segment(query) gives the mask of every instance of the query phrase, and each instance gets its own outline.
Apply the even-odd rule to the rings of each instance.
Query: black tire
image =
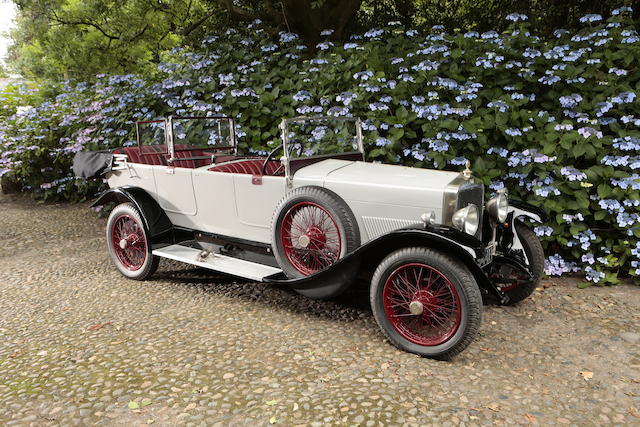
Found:
[[[157,270],[159,263],[159,257],[152,255],[150,244],[148,242],[148,234],[143,222],[140,214],[133,204],[129,203],[123,203],[114,208],[109,217],[107,224],[106,236],[108,251],[112,261],[121,274],[130,279],[137,280],[145,280]],[[118,227],[124,223],[129,236],[134,236],[133,242],[124,242],[124,247],[116,246],[115,239],[122,236],[118,232]],[[128,244],[129,252],[126,251]]]
[[[272,246],[277,262],[288,278],[299,278],[312,274],[318,270],[305,263],[302,258],[301,251],[315,251],[323,254],[322,263],[329,265],[353,251],[360,246],[360,233],[355,217],[345,202],[337,195],[331,191],[321,187],[313,186],[303,186],[295,189],[288,193],[279,203],[275,210],[271,228],[272,232]],[[315,207],[329,215],[332,220],[339,237],[339,242],[333,252],[326,248],[318,249],[309,249],[313,243],[306,242],[307,246],[301,247],[293,239],[292,234],[287,235],[291,238],[286,250],[283,234],[283,223],[286,218],[297,218],[294,209],[315,209]],[[295,249],[291,245],[298,245]],[[284,234],[288,232],[285,227]],[[295,260],[299,263],[294,265]],[[331,256],[326,256],[327,252]]]
[[[377,268],[372,278],[370,290],[370,302],[375,319],[383,332],[392,344],[402,350],[417,354],[424,357],[446,360],[463,351],[472,341],[480,328],[482,315],[482,298],[478,285],[473,276],[465,265],[443,253],[430,248],[412,247],[398,250],[388,255]],[[406,323],[417,321],[417,328],[433,323],[436,313],[444,313],[443,305],[437,298],[434,303],[425,302],[427,310],[426,314],[403,314],[404,308],[392,308],[401,304],[393,304],[385,309],[385,302],[391,301],[388,296],[391,290],[384,291],[386,287],[394,286],[393,276],[404,268],[415,268],[415,264],[428,266],[428,271],[439,273],[440,277],[431,282],[431,273],[428,279],[424,276],[413,274],[419,286],[415,287],[424,293],[429,289],[432,293],[426,298],[432,298],[434,294],[443,294],[442,288],[451,295],[451,301],[456,301],[455,309],[450,311],[448,321],[454,322],[445,331],[433,345],[420,344],[408,337],[407,333],[400,333],[401,326],[394,326],[394,318],[407,319]],[[417,292],[407,300],[420,301]],[[386,310],[395,310],[394,315]],[[419,309],[423,313],[422,302]],[[457,295],[457,301],[454,296],[454,290]],[[432,284],[423,285],[425,281]],[[406,283],[401,280],[395,283]]]
[[[509,298],[509,305],[517,303],[529,297],[535,290],[544,275],[544,252],[540,241],[532,229],[523,223],[515,222],[515,229],[524,249],[526,256],[529,261],[533,275],[533,280],[519,280],[515,286],[505,291]]]

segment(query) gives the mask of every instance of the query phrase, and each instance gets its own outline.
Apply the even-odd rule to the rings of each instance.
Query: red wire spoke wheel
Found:
[[[472,342],[480,327],[482,314],[482,298],[477,282],[466,265],[461,260],[452,257],[446,252],[427,247],[408,247],[391,252],[381,261],[372,277],[370,289],[370,298],[372,310],[376,321],[390,342],[400,349],[423,356],[446,360],[461,352]]]
[[[147,257],[147,244],[142,225],[137,222],[133,217],[127,214],[122,214],[115,219],[111,228],[111,235],[113,248],[115,255],[120,263],[127,269],[131,271],[139,270],[143,265]]]
[[[459,295],[453,284],[439,271],[432,267],[421,263],[410,263],[399,267],[389,275],[384,286],[383,297],[384,311],[390,322],[400,335],[417,345],[426,346],[434,346],[444,343],[454,335],[461,323],[461,307]]]
[[[335,193],[323,187],[311,186],[304,186],[293,189],[282,198],[275,209],[272,224],[272,246],[274,255],[280,267],[288,278],[300,278],[324,271],[360,246],[360,236],[357,221],[347,204]],[[327,283],[326,287],[307,289],[293,287],[298,292],[312,298],[329,298],[342,292],[350,283],[355,271],[348,274],[339,282]]]
[[[141,215],[132,203],[124,203],[115,207],[108,218],[106,234],[108,250],[114,264],[119,271],[128,278],[136,280],[144,280],[155,272],[159,264],[159,258],[152,255],[150,245]]]
[[[331,265],[340,258],[342,251],[342,237],[337,222],[328,211],[319,204],[309,201],[304,201],[296,204],[287,211],[282,221],[280,232],[280,237],[286,258],[297,271],[304,275],[310,275]]]

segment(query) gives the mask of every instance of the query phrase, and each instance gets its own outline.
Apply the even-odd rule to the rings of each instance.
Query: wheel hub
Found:
[[[309,246],[310,240],[309,236],[305,234],[303,234],[298,238],[298,242],[301,247],[306,248]]]
[[[125,249],[127,245],[127,239],[124,239],[124,238],[119,241],[119,245],[121,249]]]
[[[422,302],[414,300],[409,305],[409,310],[411,314],[415,315],[419,315],[423,313],[423,309],[424,309]]]
[[[298,238],[298,242],[301,247],[306,248],[310,247],[313,249],[321,249],[325,246],[326,242],[326,238],[325,234],[322,230],[315,226],[312,226],[307,229],[305,233]]]

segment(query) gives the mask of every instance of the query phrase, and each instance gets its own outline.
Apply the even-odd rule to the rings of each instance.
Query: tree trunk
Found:
[[[348,25],[359,9],[363,0],[326,0],[318,7],[313,7],[310,0],[283,0],[282,4],[284,15],[282,22],[284,25],[288,24],[291,30],[298,33],[307,41],[315,44],[320,38],[321,31],[328,29],[334,30],[332,38],[337,39],[342,39],[345,35],[345,31]]]

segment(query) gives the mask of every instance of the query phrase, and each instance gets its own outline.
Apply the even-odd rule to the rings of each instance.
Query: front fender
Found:
[[[509,199],[509,213],[513,214],[513,218],[527,217],[537,222],[543,223],[547,221],[547,216],[545,212],[540,208],[532,205],[525,202]]]
[[[388,233],[366,243],[326,269],[309,276],[297,279],[287,279],[281,275],[265,278],[266,282],[285,284],[295,289],[308,290],[316,290],[316,298],[326,298],[337,295],[346,289],[360,271],[375,269],[382,259],[395,250],[407,247],[429,247],[447,254],[465,264],[472,273],[481,287],[491,291],[492,287],[483,269],[487,265],[491,262],[491,254],[481,241],[456,229],[445,226],[431,226],[426,228],[421,225],[417,225]]]
[[[509,200],[509,212],[506,222],[509,226],[502,229],[500,235],[498,242],[498,246],[501,252],[506,256],[512,258],[519,258],[528,269],[530,269],[530,264],[522,243],[516,231],[516,222],[526,218],[537,222],[542,223],[547,221],[547,215],[542,209],[524,202],[515,200]],[[530,274],[529,270],[525,271]]]
[[[100,206],[110,202],[121,203],[133,203],[141,215],[145,227],[152,242],[160,236],[172,230],[172,224],[164,211],[152,196],[143,189],[135,186],[124,186],[107,190],[100,195],[91,205],[91,207]]]

